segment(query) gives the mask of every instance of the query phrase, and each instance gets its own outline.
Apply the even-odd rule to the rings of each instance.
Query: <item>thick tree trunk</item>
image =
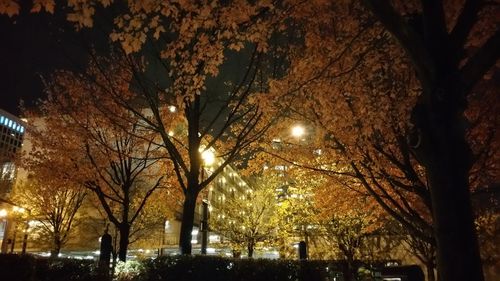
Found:
[[[420,120],[419,130],[422,139],[420,155],[425,166],[430,188],[433,211],[434,230],[437,244],[437,264],[439,275],[441,281],[482,281],[483,277],[478,245],[473,220],[473,213],[471,205],[468,178],[471,162],[471,152],[468,144],[465,139],[465,120],[461,106],[455,99],[450,99],[450,90],[454,88],[450,86],[443,89],[437,87],[432,96],[434,100],[426,103],[421,109],[424,120]],[[445,95],[448,94],[448,101]]]
[[[60,252],[62,245],[61,239],[60,238],[60,234],[56,233],[55,234],[54,236],[53,247],[51,251],[51,258],[57,258]]]
[[[352,255],[348,255],[347,258],[347,269],[346,276],[345,280],[348,281],[353,280],[354,270],[354,260]]]
[[[343,253],[346,259],[346,264],[344,280],[346,281],[350,281],[354,279],[353,276],[354,278],[353,272],[354,274],[353,266],[354,268],[354,254],[352,251],[351,252],[347,246],[343,245],[340,244],[339,247]]]
[[[249,258],[252,258],[253,257],[254,249],[254,241],[252,240],[253,241],[249,241],[247,245],[248,255]]]
[[[118,257],[120,261],[125,262],[126,260],[129,242],[130,229],[130,225],[126,223],[123,223],[123,224],[119,226],[119,230],[120,236],[119,244]]]
[[[192,194],[188,192],[185,197],[183,208],[183,214],[181,223],[181,227],[179,243],[180,250],[181,254],[186,255],[190,255],[192,251],[192,245],[191,245],[193,225],[194,223],[194,218],[196,203],[197,194]]]
[[[59,256],[60,250],[61,249],[60,245],[55,245],[51,251],[51,253],[50,257],[53,258],[57,258]]]

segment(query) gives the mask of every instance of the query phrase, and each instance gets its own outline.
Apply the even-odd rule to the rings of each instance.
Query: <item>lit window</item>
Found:
[[[12,180],[14,177],[15,171],[15,167],[14,163],[10,162],[6,162],[8,163],[4,163],[4,164],[1,171],[1,178],[4,180]]]
[[[4,116],[0,116],[0,123],[3,123],[5,118]]]
[[[26,129],[22,126],[21,125],[20,132],[23,133],[24,133],[24,129]]]
[[[276,167],[275,165],[275,170],[282,171],[286,170],[285,169],[285,166],[283,165],[277,165]]]

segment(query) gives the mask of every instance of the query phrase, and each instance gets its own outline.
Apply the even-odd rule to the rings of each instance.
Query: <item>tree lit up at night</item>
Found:
[[[500,5],[494,1],[470,0],[425,1],[352,0],[338,1],[259,0],[209,1],[34,1],[0,0],[1,23],[11,29],[3,39],[6,75],[16,78],[3,91],[17,100],[26,96],[26,85],[44,84],[32,94],[40,98],[36,104],[30,99],[19,108],[24,121],[2,110],[0,160],[0,231],[3,251],[56,257],[80,255],[100,261],[95,274],[107,280],[134,271],[139,281],[146,276],[177,280],[212,280],[240,280],[253,275],[258,280],[373,280],[377,276],[432,281],[498,281],[498,217],[499,105]],[[27,44],[25,30],[47,26],[47,38],[32,38],[37,43]],[[50,40],[61,49],[53,59],[38,53]],[[142,269],[131,270],[130,264],[147,257],[155,261],[141,263]],[[276,264],[249,260],[255,257],[279,259]],[[190,270],[178,270],[178,258],[189,264]],[[15,243],[16,234],[25,231],[26,242]],[[196,257],[197,253],[225,258]],[[20,48],[34,55],[20,55]],[[10,207],[19,208],[16,217]],[[298,264],[288,260],[304,259]]]

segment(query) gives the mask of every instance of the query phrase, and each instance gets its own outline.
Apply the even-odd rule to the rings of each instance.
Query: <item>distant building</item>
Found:
[[[0,198],[5,199],[11,191],[13,182],[16,174],[16,168],[14,162],[16,155],[22,146],[25,130],[25,126],[24,122],[15,116],[5,111],[0,109],[0,183]]]
[[[16,176],[17,170],[15,164],[15,160],[16,156],[21,149],[23,142],[25,130],[25,123],[17,117],[1,109],[0,110],[0,240],[2,243],[2,252],[7,252],[7,246],[12,242],[6,239],[6,233],[9,233],[9,219],[14,211],[18,211],[22,209],[10,201],[10,194],[12,190]]]
[[[201,201],[197,204],[195,212],[194,225],[192,235],[192,244],[194,253],[199,253],[201,246],[202,235],[201,226],[204,211],[202,201],[208,203],[209,216],[220,216],[219,210],[226,200],[230,200],[237,196],[241,196],[252,189],[238,172],[238,171],[229,165],[224,168],[224,169],[200,194]],[[165,230],[161,248],[167,253],[178,252],[180,228],[182,217],[182,208],[178,208],[174,220],[165,221]],[[219,244],[225,239],[217,233],[209,230],[208,235],[208,254],[215,254],[215,250],[219,251],[222,249],[214,249],[213,244]],[[211,176],[212,170],[223,162],[216,161],[210,168],[204,167],[204,176]],[[221,252],[216,253],[221,255]]]

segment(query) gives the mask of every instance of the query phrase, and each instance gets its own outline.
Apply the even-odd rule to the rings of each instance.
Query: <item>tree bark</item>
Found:
[[[181,224],[180,239],[179,243],[180,251],[182,255],[190,255],[192,252],[192,247],[191,243],[192,237],[192,233],[194,222],[194,218],[196,203],[197,194],[191,194],[194,193],[189,191],[185,194],[185,198],[183,206],[183,212]]]
[[[457,102],[439,101],[449,91],[454,87],[445,88],[436,87],[433,99],[425,104],[423,112],[425,120],[417,127],[420,131],[422,142],[420,156],[425,167],[429,183],[433,210],[434,231],[437,244],[437,266],[439,270],[440,280],[445,281],[484,281],[476,234],[474,228],[474,221],[469,189],[468,175],[471,163],[471,152],[468,144],[465,139],[465,120],[462,110]],[[461,81],[453,81],[457,86]]]
[[[466,139],[464,110],[466,106],[466,97],[474,85],[496,61],[499,37],[495,36],[484,45],[466,64],[460,71],[460,60],[455,53],[464,49],[463,42],[457,45],[452,42],[446,28],[446,22],[442,1],[422,1],[421,23],[411,24],[393,7],[391,1],[364,0],[368,7],[377,17],[389,32],[395,36],[409,57],[421,83],[423,94],[413,113],[418,115],[416,126],[420,139],[416,152],[426,170],[432,202],[432,212],[437,249],[437,265],[440,281],[484,281],[477,239],[474,226],[468,179],[471,163],[471,151]],[[466,12],[475,12],[469,7]],[[463,32],[467,33],[471,30],[466,28]],[[475,73],[471,75],[472,67]]]
[[[254,249],[254,241],[252,240],[248,242],[247,247],[248,253],[248,257],[251,258],[253,257]]]
[[[130,230],[130,226],[128,223],[124,223],[119,226],[120,237],[119,244],[119,246],[118,257],[120,261],[125,262],[126,260],[128,250],[129,240]]]
[[[54,236],[54,243],[53,248],[51,251],[51,258],[57,258],[60,252],[62,245],[61,238],[60,240],[60,235],[59,233],[55,233]]]

